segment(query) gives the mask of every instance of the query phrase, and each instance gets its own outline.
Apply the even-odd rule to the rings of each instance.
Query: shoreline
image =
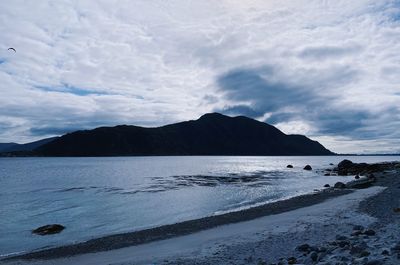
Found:
[[[44,259],[54,259],[84,254],[108,251],[133,246],[139,245],[186,235],[221,226],[253,220],[262,217],[279,214],[318,204],[332,198],[348,194],[353,192],[353,190],[343,189],[326,188],[317,192],[296,196],[291,198],[265,204],[237,211],[211,216],[201,218],[163,226],[131,232],[111,235],[92,239],[84,242],[25,253],[20,255],[10,256],[0,259],[0,261],[17,260]]]
[[[221,229],[218,227],[233,225],[240,225],[241,223],[250,222],[276,215],[289,214],[306,208],[315,207],[328,201],[346,197],[341,195],[346,195],[352,193],[357,190],[357,184],[366,183],[369,185],[362,185],[358,189],[363,189],[372,186],[387,187],[391,185],[391,181],[390,176],[385,175],[385,170],[397,170],[394,174],[388,175],[395,175],[399,172],[398,167],[388,168],[389,163],[381,163],[382,166],[379,171],[373,182],[365,178],[347,183],[349,189],[339,189],[329,188],[321,190],[315,193],[306,194],[279,201],[266,204],[259,206],[238,211],[183,222],[139,231],[112,235],[94,239],[85,242],[42,250],[14,256],[10,256],[0,260],[0,262],[47,260],[59,259],[99,253],[108,253],[111,251],[118,251],[124,248],[157,243],[164,240],[171,241],[175,240],[175,238],[188,236],[210,230]]]

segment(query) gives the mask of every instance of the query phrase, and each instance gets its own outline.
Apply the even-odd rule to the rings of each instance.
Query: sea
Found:
[[[338,181],[347,182],[354,176],[324,176],[324,169],[331,168],[343,159],[349,159],[355,162],[367,162],[398,161],[400,157],[396,156],[291,156],[287,157],[221,156],[160,156],[158,157],[109,157],[67,158],[0,158],[0,257],[9,256],[53,247],[81,242],[108,235],[135,231],[243,209],[300,195],[314,192],[327,184],[332,185]],[[59,234],[43,236],[31,234],[32,230],[43,225],[56,223],[64,225],[66,229]],[[302,170],[307,163],[313,167],[312,171]],[[289,164],[294,165],[292,169],[285,167]]]

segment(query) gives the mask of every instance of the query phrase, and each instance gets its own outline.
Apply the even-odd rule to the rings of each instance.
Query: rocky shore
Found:
[[[327,169],[326,173],[341,175],[355,175],[354,181],[326,188],[319,192],[298,197],[233,213],[209,217],[149,230],[106,237],[68,246],[31,253],[1,261],[6,264],[169,264],[249,264],[260,265],[283,264],[323,264],[327,265],[368,264],[400,264],[400,236],[399,232],[400,222],[400,163],[357,164],[344,160],[335,167]]]

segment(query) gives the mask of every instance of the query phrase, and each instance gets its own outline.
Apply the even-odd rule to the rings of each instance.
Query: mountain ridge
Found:
[[[38,155],[47,156],[129,156],[168,155],[330,155],[334,154],[319,143],[301,135],[287,135],[272,125],[243,116],[230,117],[219,113],[206,113],[196,120],[192,120],[151,128],[132,125],[119,125],[112,127],[101,127],[90,130],[82,130],[66,134],[34,150]]]

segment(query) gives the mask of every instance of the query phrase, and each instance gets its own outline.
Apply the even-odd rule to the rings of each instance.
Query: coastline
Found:
[[[98,252],[106,251],[128,247],[190,234],[219,226],[247,221],[266,216],[278,214],[317,204],[334,197],[347,194],[353,191],[347,190],[329,188],[317,192],[298,196],[283,200],[262,205],[238,211],[230,212],[219,215],[211,216],[153,228],[131,232],[106,236],[89,240],[85,242],[42,250],[5,258],[4,260],[9,260],[20,259],[24,260],[35,259],[51,259]]]
[[[223,227],[228,226],[240,225],[247,222],[254,222],[260,219],[264,219],[269,217],[301,211],[307,208],[312,208],[335,200],[339,200],[354,193],[355,189],[337,189],[329,188],[318,192],[299,196],[284,200],[239,211],[184,222],[135,232],[108,236],[91,240],[77,244],[59,247],[25,254],[7,258],[0,261],[1,262],[11,262],[15,261],[24,262],[28,262],[38,260],[50,260],[83,255],[88,255],[106,253],[130,248],[131,247],[152,244],[161,241],[174,241],[175,239],[200,233],[209,230],[217,230]],[[389,187],[392,183],[391,179],[399,173],[398,168],[396,172],[388,174],[381,172],[376,176],[376,182],[372,184],[379,187]],[[362,179],[352,183],[356,184],[366,179]],[[381,196],[375,194],[377,191],[369,195]]]

